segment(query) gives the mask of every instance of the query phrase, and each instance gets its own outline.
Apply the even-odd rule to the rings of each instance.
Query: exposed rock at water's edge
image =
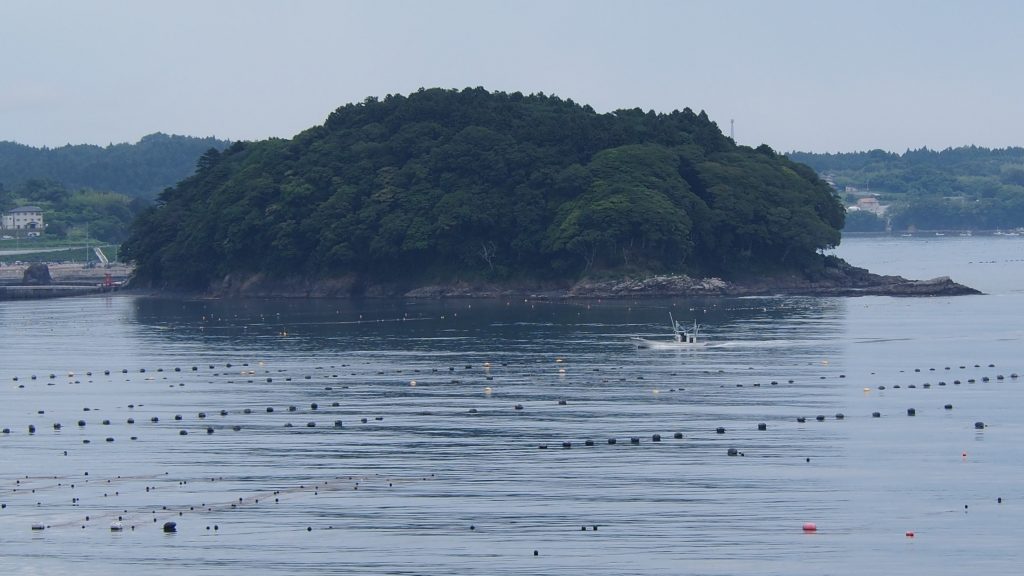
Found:
[[[23,274],[21,285],[26,286],[46,286],[51,285],[52,281],[48,265],[41,263],[33,263],[26,268]]]
[[[584,279],[573,284],[515,282],[499,283],[462,281],[415,287],[393,283],[368,283],[354,276],[331,278],[305,279],[297,277],[273,278],[258,274],[243,278],[229,276],[211,290],[211,295],[218,297],[281,297],[312,298],[353,297],[382,298],[397,297],[430,299],[453,298],[493,298],[517,296],[548,299],[695,297],[772,295],[845,296],[947,296],[981,294],[977,290],[954,282],[948,276],[927,280],[911,280],[897,276],[883,276],[843,263],[839,266],[829,268],[813,276],[794,274],[768,276],[752,276],[739,280],[728,281],[717,278],[694,278],[684,275],[657,275],[640,278],[601,280]]]

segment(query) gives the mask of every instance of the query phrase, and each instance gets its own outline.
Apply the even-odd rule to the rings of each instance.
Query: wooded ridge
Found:
[[[222,152],[212,149],[200,158],[196,173],[160,194],[156,206],[140,214],[121,253],[137,265],[135,282],[144,286],[205,291],[216,289],[227,276],[311,279],[353,277],[352,292],[369,283],[388,282],[410,287],[457,281],[571,281],[666,273],[729,278],[760,273],[822,274],[827,264],[819,251],[839,244],[845,209],[831,188],[808,167],[776,154],[771,148],[737,146],[704,114],[686,109],[665,114],[632,109],[600,114],[588,106],[553,96],[471,90],[429,89],[346,105],[331,113],[326,122],[287,139],[235,143]]]

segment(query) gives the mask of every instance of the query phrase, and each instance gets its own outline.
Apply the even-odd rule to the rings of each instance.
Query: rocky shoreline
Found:
[[[749,277],[732,281],[715,278],[695,278],[684,275],[657,275],[640,278],[610,279],[584,279],[572,284],[526,282],[508,283],[473,282],[462,281],[413,287],[396,283],[368,283],[355,276],[328,278],[273,278],[260,274],[242,277],[229,276],[201,296],[216,298],[395,298],[422,299],[471,298],[526,298],[552,300],[575,299],[621,299],[687,297],[730,297],[784,295],[828,296],[893,296],[916,297],[973,295],[981,292],[945,277],[923,280],[912,280],[897,276],[883,276],[843,263],[811,277],[799,274]],[[125,280],[131,270],[127,267],[86,269],[79,266],[51,266],[54,285],[97,285],[111,271],[116,281]],[[0,286],[6,285],[12,287],[5,299],[14,297],[15,286],[19,285],[23,270],[7,267],[0,271]],[[61,295],[75,295],[75,291],[54,289],[34,296],[27,293],[19,297],[49,297]]]
[[[736,281],[729,281],[716,278],[694,278],[684,275],[661,275],[639,278],[604,280],[585,279],[573,284],[455,282],[415,287],[382,283],[366,283],[355,277],[345,277],[325,279],[272,279],[262,275],[254,275],[240,279],[230,276],[209,292],[212,297],[348,298],[352,297],[430,299],[459,298],[496,298],[519,297],[554,300],[563,299],[697,297],[726,297],[780,295],[831,296],[952,296],[982,294],[978,290],[956,283],[947,276],[926,280],[911,280],[897,276],[882,276],[844,263],[837,267],[831,267],[813,277],[798,274],[752,277]]]

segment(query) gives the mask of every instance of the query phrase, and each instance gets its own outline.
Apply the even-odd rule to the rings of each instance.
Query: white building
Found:
[[[2,228],[6,230],[24,230],[42,232],[45,227],[42,208],[34,206],[23,206],[12,210],[4,214],[2,218]]]

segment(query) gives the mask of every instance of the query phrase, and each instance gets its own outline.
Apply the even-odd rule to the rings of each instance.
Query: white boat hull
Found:
[[[673,349],[697,349],[707,347],[707,343],[701,342],[669,341],[648,340],[640,338],[634,338],[634,343],[638,349],[660,349],[664,350]]]

